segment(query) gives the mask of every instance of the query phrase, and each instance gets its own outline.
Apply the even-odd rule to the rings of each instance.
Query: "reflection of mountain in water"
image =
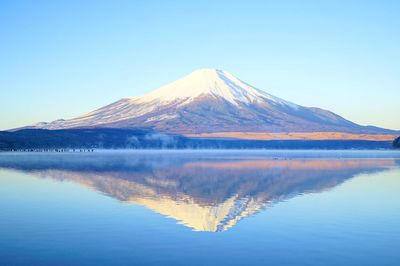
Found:
[[[199,231],[223,231],[231,227],[244,217],[251,215],[270,204],[304,193],[319,192],[337,185],[359,173],[379,171],[396,164],[393,159],[302,159],[242,158],[192,158],[184,156],[143,156],[125,154],[127,155],[100,155],[28,156],[0,157],[0,167],[16,169],[43,177],[49,177],[62,181],[72,181],[101,192],[118,200],[142,205],[164,215],[175,219],[187,226]]]

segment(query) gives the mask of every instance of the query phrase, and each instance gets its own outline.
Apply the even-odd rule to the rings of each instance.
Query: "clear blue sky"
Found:
[[[198,68],[210,67],[227,70],[248,83],[277,96],[305,106],[316,106],[331,110],[360,124],[369,124],[400,130],[400,1],[235,1],[157,1],[26,1],[2,0],[0,7],[0,129],[7,129],[33,123],[77,116],[127,96],[140,95],[181,77]]]

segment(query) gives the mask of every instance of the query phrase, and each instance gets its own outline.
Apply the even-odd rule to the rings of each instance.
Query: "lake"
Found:
[[[98,151],[91,153],[0,153],[0,265],[400,265],[400,152],[390,151]]]

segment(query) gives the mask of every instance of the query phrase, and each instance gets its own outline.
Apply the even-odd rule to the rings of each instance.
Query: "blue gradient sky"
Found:
[[[5,1],[0,2],[0,130],[60,118],[71,118],[110,103],[123,97],[140,95],[183,76],[198,68],[210,67],[227,70],[248,83],[284,99],[306,106],[316,106],[331,110],[360,124],[370,124],[400,130],[400,1],[243,1],[239,4],[232,1],[143,1]]]

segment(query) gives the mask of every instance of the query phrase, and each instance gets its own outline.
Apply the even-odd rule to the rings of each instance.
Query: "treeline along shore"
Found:
[[[0,131],[0,151],[41,152],[92,152],[98,149],[390,149],[395,146],[395,142],[391,141],[349,140],[250,140],[215,138],[192,138],[179,135],[174,135],[162,134],[149,129],[124,129],[102,128],[96,128],[94,129],[72,129],[56,130],[34,129],[24,129],[16,131]]]
[[[4,150],[2,151],[21,152],[35,152],[37,153],[42,152],[46,152],[65,153],[82,153],[93,152],[96,150],[94,149],[72,149],[64,148],[56,149],[58,148],[50,149],[46,149],[48,148],[43,149],[37,148],[34,149],[32,148],[28,149],[16,149]]]

